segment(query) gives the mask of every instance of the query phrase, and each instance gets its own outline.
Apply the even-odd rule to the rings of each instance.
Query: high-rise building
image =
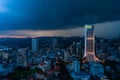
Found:
[[[105,76],[104,72],[104,68],[100,63],[96,62],[90,62],[90,73],[91,75],[101,77],[101,78]]]
[[[80,43],[76,43],[76,55],[79,56],[80,56],[80,51],[81,53],[80,47],[81,49],[81,44]]]
[[[54,36],[52,39],[52,49],[54,50],[57,46],[57,40]]]
[[[32,51],[34,52],[38,52],[39,50],[39,40],[37,39],[32,39]]]
[[[94,52],[95,47],[94,42],[95,42],[94,33],[94,26],[92,25],[86,25],[85,28],[85,47],[84,56],[87,61],[95,61],[96,60],[95,57],[95,50]]]
[[[65,51],[64,49],[64,60],[65,62],[69,61],[69,57],[70,57],[68,50]]]
[[[76,55],[76,43],[74,41],[72,45],[71,44],[72,54],[74,54]]]
[[[23,48],[25,49],[20,49],[18,50],[18,54],[16,55],[17,59],[16,57],[17,66],[21,66],[26,67],[28,66],[28,55],[27,57],[28,52],[27,48]]]
[[[80,72],[80,63],[76,58],[73,62],[73,68],[74,72]]]
[[[73,80],[90,80],[90,76],[87,72],[83,71],[80,71],[80,64],[79,60],[75,59],[71,65],[71,63],[66,65],[66,67],[72,79]]]

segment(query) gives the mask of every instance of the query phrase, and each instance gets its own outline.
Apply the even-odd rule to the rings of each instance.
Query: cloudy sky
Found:
[[[112,37],[116,37],[120,35],[120,4],[119,6],[120,0],[0,0],[0,37],[13,36],[21,37],[32,36],[84,36],[84,31],[83,26],[86,24],[94,24],[95,26],[95,30],[96,36],[101,37],[107,37],[111,38]]]

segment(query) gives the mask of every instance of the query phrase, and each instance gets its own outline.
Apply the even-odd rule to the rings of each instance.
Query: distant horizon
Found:
[[[0,37],[15,37],[19,38],[34,37],[48,36],[52,36],[50,37],[55,36],[69,37],[72,36],[84,36],[84,27],[79,27],[78,25],[78,28],[65,29],[61,30],[0,30]],[[95,24],[95,34],[97,37],[112,38],[119,37],[120,35],[120,21],[117,21],[113,22],[108,22],[99,24]]]
[[[24,37],[20,36],[19,37],[13,36],[8,36],[4,37],[0,37],[0,39],[5,38],[14,38],[18,39],[27,38],[41,38],[46,37],[44,38],[51,37],[49,38],[56,37],[56,38],[59,37],[67,38],[74,37],[81,37],[82,38],[83,37],[84,39],[84,36],[39,36],[35,37],[29,36],[22,36]],[[95,38],[100,38],[109,39],[120,38],[120,36],[112,38],[100,37],[95,36],[97,37]]]

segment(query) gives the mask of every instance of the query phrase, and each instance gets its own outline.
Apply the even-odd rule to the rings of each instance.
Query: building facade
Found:
[[[95,42],[94,31],[94,26],[92,25],[86,25],[85,28],[85,46],[84,57],[85,57],[87,61],[95,61],[95,50],[94,52],[95,47],[94,42]]]
[[[39,40],[37,39],[32,39],[32,51],[34,52],[38,52],[39,50]]]

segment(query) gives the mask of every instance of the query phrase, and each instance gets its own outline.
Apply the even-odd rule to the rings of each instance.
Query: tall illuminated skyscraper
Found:
[[[87,61],[95,61],[96,60],[95,55],[95,50],[94,52],[95,47],[94,42],[95,42],[94,31],[94,26],[92,25],[86,25],[85,28],[85,46],[84,57],[85,57]]]

